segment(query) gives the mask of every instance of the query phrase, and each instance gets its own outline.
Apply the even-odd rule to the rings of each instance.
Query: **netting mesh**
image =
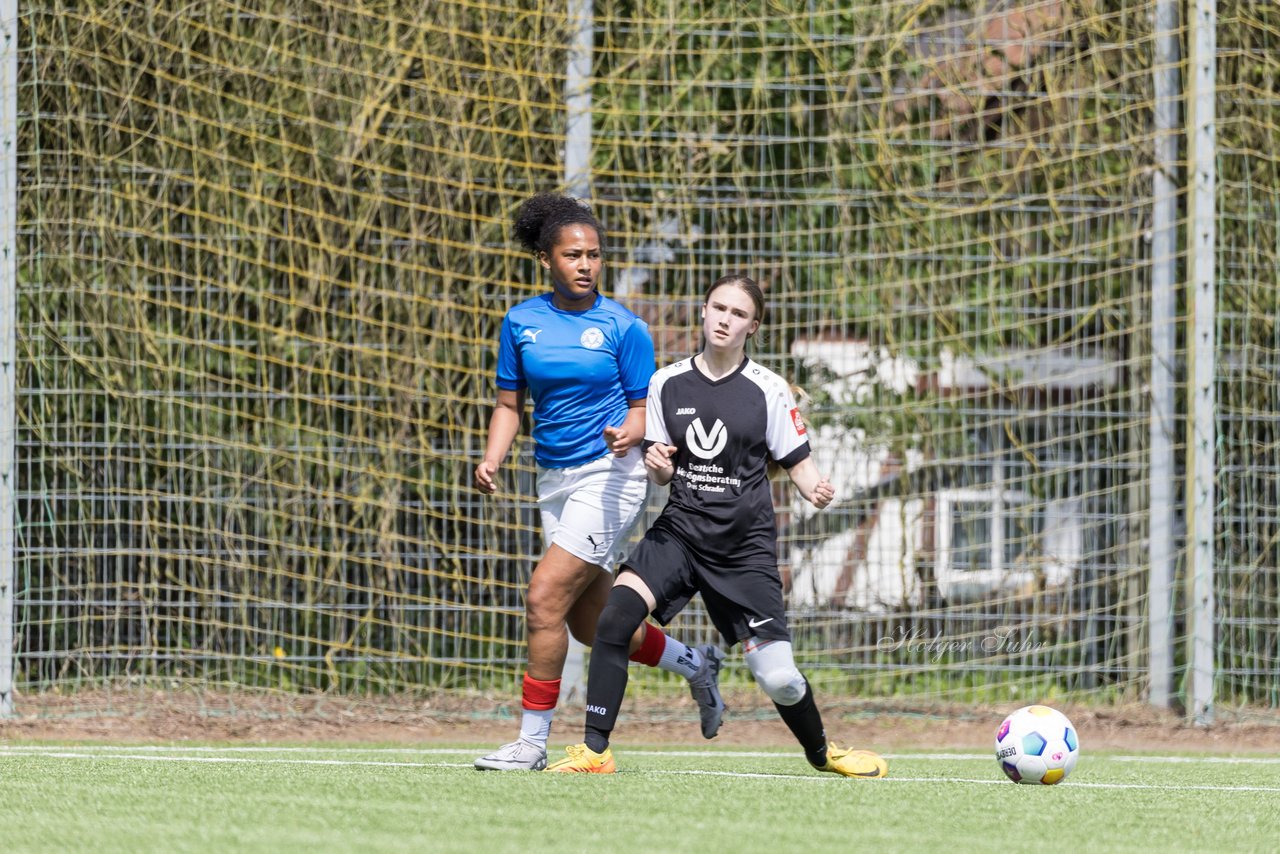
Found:
[[[1280,129],[1280,8],[1242,4],[1222,10],[1217,39],[1219,76],[1233,85],[1219,85],[1218,206],[1221,226],[1217,264],[1219,303],[1217,378],[1219,441],[1217,457],[1216,574],[1219,687],[1230,697],[1280,708],[1280,583],[1280,400],[1277,395],[1280,366],[1280,192],[1280,156],[1274,142]]]
[[[47,0],[21,4],[20,161],[18,687],[29,692],[136,676],[377,694],[419,690],[513,689],[524,662],[522,590],[541,550],[528,442],[517,446],[496,499],[469,490],[493,398],[494,338],[505,308],[546,286],[507,234],[512,211],[532,191],[563,189],[568,49],[576,22],[561,4],[468,2],[82,3]],[[802,13],[770,3],[597,0],[590,82],[591,198],[611,237],[605,289],[649,320],[661,364],[690,353],[701,292],[721,272],[744,268],[767,287],[768,317],[754,356],[806,388],[815,451],[843,499],[816,517],[780,490],[782,559],[797,650],[810,677],[844,696],[959,701],[1141,697],[1146,680],[1152,266],[1182,259],[1152,257],[1154,5],[1143,1],[809,2]],[[1224,703],[1278,705],[1277,401],[1277,7],[1226,1],[1219,19],[1219,685]],[[710,639],[710,624],[696,604],[674,626],[685,640]],[[636,673],[639,690],[672,688],[659,676]]]

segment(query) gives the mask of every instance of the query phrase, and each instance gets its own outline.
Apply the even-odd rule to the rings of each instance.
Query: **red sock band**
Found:
[[[666,644],[666,636],[660,629],[650,623],[646,622],[642,624],[644,628],[644,634],[641,645],[637,651],[630,655],[630,660],[644,665],[656,667],[659,663]]]
[[[557,704],[560,691],[561,680],[557,679],[549,681],[538,680],[531,677],[526,673],[523,678],[522,695],[522,705],[524,709],[543,711],[554,709]]]

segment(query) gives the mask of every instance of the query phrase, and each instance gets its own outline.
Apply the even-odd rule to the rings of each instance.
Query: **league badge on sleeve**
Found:
[[[801,436],[806,435],[806,427],[802,416],[798,408],[792,408],[790,412],[792,422],[797,434]]]

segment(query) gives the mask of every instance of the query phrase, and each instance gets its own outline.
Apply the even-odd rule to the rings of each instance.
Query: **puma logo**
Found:
[[[541,329],[523,329],[520,336],[521,340],[527,337],[530,342],[536,344],[537,338],[543,330]]]

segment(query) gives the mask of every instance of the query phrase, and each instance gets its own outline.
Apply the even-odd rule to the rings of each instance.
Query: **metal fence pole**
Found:
[[[1148,586],[1149,668],[1148,702],[1155,707],[1169,708],[1173,691],[1173,624],[1175,484],[1176,473],[1173,466],[1176,401],[1177,222],[1179,201],[1177,191],[1180,90],[1178,22],[1178,0],[1160,0],[1155,9],[1154,121],[1155,125],[1151,254],[1151,356],[1149,442],[1149,582]]]
[[[17,142],[18,0],[0,0],[0,717],[14,713],[15,627],[15,497],[16,485],[15,454],[16,432],[17,218]]]
[[[1187,508],[1189,559],[1187,599],[1188,653],[1187,714],[1196,725],[1207,725],[1213,721],[1215,666],[1215,611],[1214,566],[1215,559],[1216,363],[1216,6],[1214,0],[1193,0],[1189,21],[1188,152],[1189,169],[1188,264],[1191,314],[1188,331],[1189,411]]]
[[[568,17],[573,33],[568,53],[565,87],[566,115],[564,159],[564,179],[567,193],[578,198],[590,198],[591,190],[592,103],[591,72],[593,52],[593,0],[568,0]],[[570,635],[568,655],[562,672],[561,696],[566,699],[585,698],[585,648]]]
[[[568,53],[565,88],[566,115],[564,161],[564,177],[567,193],[580,198],[590,198],[591,188],[592,96],[590,80],[593,52],[593,13],[592,0],[569,0],[568,15],[573,34]]]

